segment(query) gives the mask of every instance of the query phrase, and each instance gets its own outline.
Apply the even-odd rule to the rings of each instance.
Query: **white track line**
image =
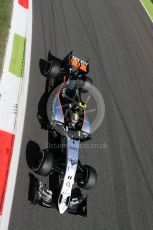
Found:
[[[16,130],[16,134],[14,146],[11,163],[8,180],[7,187],[4,204],[3,213],[1,220],[0,229],[2,230],[6,230],[8,229],[11,211],[14,193],[17,174],[20,155],[20,151],[21,147],[23,130],[24,126],[24,122],[26,109],[27,96],[28,92],[29,78],[30,70],[31,54],[32,34],[32,0],[29,0],[29,14],[27,26],[27,35],[26,33],[27,41],[26,47],[25,66],[25,71],[22,84],[22,90],[20,99],[19,104],[19,108],[17,118]]]
[[[141,4],[145,10],[151,21],[153,24],[153,20],[150,15],[147,9],[144,4],[141,0],[139,0]]]

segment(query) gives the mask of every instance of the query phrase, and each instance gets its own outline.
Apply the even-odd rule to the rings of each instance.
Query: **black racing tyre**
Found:
[[[85,189],[90,189],[94,187],[96,183],[97,179],[97,174],[96,170],[92,167],[88,165],[84,165],[82,166],[83,172],[82,178],[78,180],[77,185],[82,188]]]
[[[43,75],[50,79],[55,79],[57,75],[61,73],[61,67],[60,63],[56,62],[52,60],[52,61],[47,62],[44,69],[44,73]]]
[[[36,174],[43,176],[47,176],[50,172],[52,168],[54,161],[53,155],[49,149],[43,149],[45,150],[41,150],[35,154],[35,159],[33,160],[32,169]]]

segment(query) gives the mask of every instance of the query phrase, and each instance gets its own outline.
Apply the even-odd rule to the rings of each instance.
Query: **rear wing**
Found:
[[[85,74],[89,72],[89,61],[85,61],[73,55],[72,56],[73,52],[72,50],[64,59],[63,62],[64,60],[65,65],[70,67],[75,68],[80,70],[81,74]]]
[[[71,65],[76,68],[81,70],[86,73],[90,70],[88,70],[89,66],[89,63],[82,60],[74,56],[72,56],[71,61]]]
[[[70,71],[70,69],[74,69],[73,70],[78,72],[79,75],[84,75],[88,73],[89,71],[89,61],[85,61],[73,55],[73,51],[72,51],[63,59],[58,58],[51,54],[51,53],[49,50],[47,61],[42,59],[40,59],[39,66],[40,66],[40,70],[42,74],[42,75],[46,76],[46,74],[44,74],[44,70],[47,64],[50,63],[51,66],[51,62],[56,63],[56,65],[58,65],[61,72],[66,73]]]

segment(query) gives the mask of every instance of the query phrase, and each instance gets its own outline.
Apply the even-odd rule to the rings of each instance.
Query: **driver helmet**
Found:
[[[71,117],[72,126],[73,125],[75,125],[79,120],[79,116],[78,112],[72,112]]]

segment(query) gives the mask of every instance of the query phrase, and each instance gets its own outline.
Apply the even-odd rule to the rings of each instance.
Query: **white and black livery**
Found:
[[[86,113],[86,105],[81,98],[82,93],[88,92],[87,91],[86,83],[89,87],[92,81],[87,75],[89,71],[89,65],[88,61],[84,61],[74,56],[72,52],[71,52],[62,60],[54,56],[49,52],[47,61],[43,60],[40,61],[40,67],[42,75],[46,77],[46,81],[49,85],[46,95],[46,101],[44,113],[46,117],[46,121],[44,122],[43,115],[38,112],[38,118],[43,127],[43,121],[45,124],[49,134],[49,140],[48,149],[40,150],[34,154],[33,159],[30,166],[34,173],[41,176],[49,176],[49,185],[48,189],[43,182],[35,176],[31,174],[30,181],[30,190],[32,194],[32,198],[31,200],[34,204],[38,203],[43,206],[55,208],[59,211],[60,214],[67,212],[83,216],[87,216],[87,195],[83,195],[81,191],[83,189],[89,189],[95,186],[97,178],[97,174],[95,169],[88,165],[82,165],[79,159],[79,149],[80,143],[91,139],[90,134],[90,122]]]

